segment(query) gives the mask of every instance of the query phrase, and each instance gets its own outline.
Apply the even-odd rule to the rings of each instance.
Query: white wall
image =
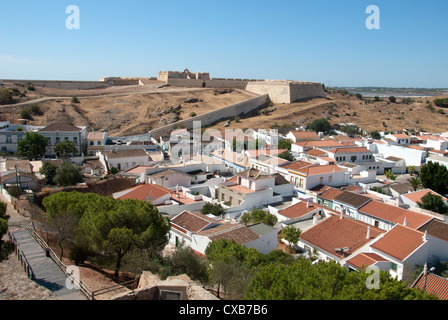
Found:
[[[385,144],[378,144],[374,143],[366,147],[374,153],[382,154],[382,157],[385,158],[392,156],[402,158],[406,161],[406,166],[415,166],[417,169],[421,167],[422,163],[424,163],[426,159],[426,151],[412,149],[400,146],[389,145]]]

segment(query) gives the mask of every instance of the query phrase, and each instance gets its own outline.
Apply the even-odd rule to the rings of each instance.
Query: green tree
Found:
[[[321,118],[315,120],[311,123],[308,125],[309,129],[310,129],[316,132],[327,132],[331,130],[332,128],[332,127],[329,121],[325,118]]]
[[[301,232],[301,230],[290,225],[282,229],[281,234],[284,239],[288,241],[288,243],[289,251],[293,254],[294,250],[293,246],[298,243]]]
[[[10,217],[10,216],[6,214],[7,212],[7,204],[3,202],[0,202],[0,262],[7,259],[10,253],[13,251],[14,247],[12,243],[8,241],[3,241],[3,237],[8,231],[8,221]]]
[[[291,148],[292,141],[288,139],[280,139],[278,142],[278,149],[286,149],[290,150]]]
[[[189,247],[185,246],[178,246],[171,256],[166,258],[172,269],[172,275],[186,274],[193,280],[198,281],[204,284],[208,282],[208,268],[205,259],[194,253]]]
[[[7,89],[1,89],[0,94],[0,104],[12,104],[15,102],[12,96],[10,91]]]
[[[56,176],[55,174],[54,180],[58,186],[72,186],[83,181],[83,175],[81,171],[81,167],[71,163],[68,163],[64,162],[56,171]]]
[[[422,166],[419,176],[423,187],[430,189],[438,193],[443,195],[447,194],[448,190],[448,171],[446,167],[438,163],[434,163],[430,160],[428,163]]]
[[[22,140],[18,142],[18,153],[23,156],[27,157],[29,159],[34,159],[41,158],[45,154],[47,145],[47,138],[35,132],[25,132],[25,136]]]
[[[379,276],[380,289],[368,289],[366,285],[369,274],[363,271],[357,272],[350,272],[336,262],[326,262],[322,261],[312,264],[310,260],[304,259],[296,259],[287,265],[280,263],[273,263],[260,267],[258,272],[254,276],[245,293],[245,299],[254,300],[374,300],[389,300],[436,299],[436,297],[426,294],[419,290],[408,288],[405,283],[392,278],[388,272],[381,270]]]
[[[372,131],[374,132],[370,132],[372,133],[370,134],[372,138],[377,140],[381,139],[381,136],[379,132],[377,131]]]
[[[41,174],[45,176],[46,182],[46,183],[50,185],[54,185],[55,184],[54,179],[55,176],[58,168],[57,166],[48,161],[47,161],[43,163],[43,164],[39,171],[40,171]]]
[[[430,192],[429,191],[426,195],[421,198],[421,202],[417,202],[418,205],[423,209],[429,210],[438,213],[443,214],[447,214],[448,212],[448,207],[443,201],[441,197],[437,195]]]
[[[22,119],[31,119],[31,114],[29,110],[28,109],[25,109],[21,110],[21,111],[20,115]]]
[[[222,216],[226,214],[226,210],[218,203],[212,203],[208,202],[202,207],[201,212],[202,214],[206,215],[211,214],[215,216]]]
[[[421,181],[419,177],[411,177],[408,181],[411,186],[411,187],[414,191],[418,191],[417,190],[421,185]]]
[[[289,150],[287,150],[283,152],[278,155],[278,157],[292,162],[293,161],[296,159],[294,157]]]
[[[54,150],[58,156],[62,157],[66,157],[68,155],[73,155],[77,153],[78,153],[78,151],[74,144],[74,143],[75,142],[66,140],[66,141],[59,142],[54,148]]]
[[[102,254],[111,256],[115,258],[115,276],[119,275],[122,260],[125,254],[134,249],[138,249],[145,250],[152,256],[159,254],[168,241],[167,235],[170,228],[169,220],[163,217],[153,205],[143,201],[127,199],[128,200],[113,199],[110,197],[105,197],[110,199],[111,208],[98,203],[93,203],[82,216],[79,222],[78,233],[74,243],[83,246],[87,245],[89,250],[97,254]]]
[[[394,96],[390,96],[389,99],[390,102],[395,103],[396,101],[396,97]]]
[[[250,223],[254,224],[259,223],[263,223],[268,225],[273,226],[277,223],[278,219],[273,215],[263,210],[261,207],[257,208],[254,206],[250,211],[243,214],[241,218],[242,221],[246,224]]]

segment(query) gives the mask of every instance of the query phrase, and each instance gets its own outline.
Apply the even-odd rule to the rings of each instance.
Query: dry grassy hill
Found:
[[[325,117],[333,124],[344,123],[354,123],[367,132],[376,131],[399,131],[405,128],[409,130],[433,132],[443,132],[448,131],[448,110],[438,107],[431,102],[436,98],[413,98],[413,102],[408,104],[402,102],[398,97],[396,103],[391,103],[388,98],[381,98],[379,102],[371,98],[359,99],[355,96],[344,95],[332,90],[327,93],[327,98],[318,98],[290,104],[277,104],[265,109],[267,114],[260,113],[252,117],[232,121],[228,127],[224,127],[225,120],[212,127],[222,130],[226,128],[249,128],[253,129],[278,127],[280,132],[288,130],[292,127],[307,124],[318,118]],[[428,108],[428,104],[433,107]]]
[[[53,122],[67,122],[79,125],[86,125],[92,130],[106,130],[110,136],[119,136],[145,133],[156,127],[227,106],[251,98],[251,94],[236,90],[192,89],[157,86],[127,86],[88,90],[65,90],[35,87],[35,91],[27,91],[27,88],[15,86],[26,95],[14,97],[20,102],[14,105],[0,106],[0,116],[2,120],[18,121],[22,109],[28,109],[33,105],[39,105],[42,114],[34,115],[28,123],[35,125],[46,125]],[[229,126],[225,126],[227,118],[212,127],[222,130],[230,128],[252,129],[277,127],[281,133],[293,127],[306,124],[317,118],[326,117],[332,124],[352,122],[368,132],[375,131],[394,131],[406,129],[418,131],[437,132],[448,132],[448,111],[438,107],[431,103],[435,98],[413,98],[412,103],[403,103],[399,97],[396,103],[391,103],[386,97],[377,102],[372,98],[359,99],[355,96],[345,95],[331,89],[327,94],[327,98],[319,98],[288,104],[274,104],[248,117],[231,120]],[[72,103],[72,96],[78,97],[79,103]],[[6,83],[4,87],[14,87],[14,85]]]
[[[0,106],[2,120],[18,121],[21,117],[21,111],[35,105],[39,106],[40,114],[33,114],[32,119],[26,122],[33,125],[45,125],[55,122],[67,122],[77,125],[88,126],[90,130],[106,130],[110,136],[120,136],[146,133],[150,130],[162,125],[174,122],[224,107],[253,97],[253,95],[236,90],[189,89],[169,87],[157,88],[147,88],[143,86],[128,86],[89,90],[66,90],[43,88],[36,87],[35,91],[28,91],[25,97],[18,99],[19,104],[4,106]],[[73,103],[72,99],[76,95],[79,103]]]

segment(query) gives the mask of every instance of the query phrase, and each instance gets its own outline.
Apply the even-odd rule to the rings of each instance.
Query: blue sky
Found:
[[[335,86],[448,87],[448,19],[448,0],[415,1],[411,0],[275,0],[229,0],[225,1],[213,0],[108,0],[69,1],[61,0],[0,0],[0,79],[17,79],[96,80],[105,76],[156,76],[158,71],[189,69],[194,72],[210,72],[212,77],[224,77],[315,81]],[[365,12],[368,5],[377,5],[380,10],[380,30],[367,30],[365,23],[369,15]],[[68,5],[77,5],[80,11],[80,30],[66,29],[66,19],[70,16],[65,12]]]

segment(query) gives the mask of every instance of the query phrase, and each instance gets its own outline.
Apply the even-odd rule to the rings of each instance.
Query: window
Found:
[[[51,138],[47,138],[47,145],[49,145],[50,147],[51,143]]]
[[[77,145],[78,144],[78,140],[77,137],[74,137],[74,144]]]
[[[319,180],[320,184],[324,184],[323,183],[324,178],[322,177],[321,176]]]
[[[328,181],[330,184],[332,181],[332,176],[329,176]]]
[[[56,143],[57,145],[60,141],[60,138],[58,137],[56,137]]]
[[[391,263],[391,269],[395,271],[397,271],[397,264],[396,264],[392,262]]]
[[[300,179],[299,183],[299,187],[303,187],[303,179]]]

